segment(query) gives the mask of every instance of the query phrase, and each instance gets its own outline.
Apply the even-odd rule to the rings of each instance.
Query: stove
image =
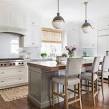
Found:
[[[11,66],[9,67],[14,66],[24,66],[24,60],[20,58],[12,58],[8,59],[0,59],[0,67],[8,67]]]

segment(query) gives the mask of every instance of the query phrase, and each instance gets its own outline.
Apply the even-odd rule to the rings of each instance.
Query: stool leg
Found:
[[[88,80],[88,94],[90,90],[90,82]]]
[[[59,88],[60,90],[60,86],[57,82],[57,93],[59,94],[60,93]],[[58,102],[59,104],[59,96],[57,96]]]
[[[78,86],[78,95],[80,99],[80,109],[82,109],[82,105],[81,96],[81,87],[79,83]]]
[[[80,81],[81,92],[82,94],[82,78]]]
[[[108,77],[108,86],[109,84],[109,75]]]
[[[94,90],[94,80],[92,83],[92,93],[93,101],[93,105],[95,105],[95,101]]]
[[[74,85],[74,97],[76,100],[76,92],[75,94],[76,90],[76,85]]]
[[[49,90],[50,88],[49,92],[49,96],[48,94],[49,97],[49,102],[51,107],[52,105],[52,88],[51,90],[52,82],[50,78],[49,85]]]
[[[67,90],[68,92],[67,87],[67,83],[65,81],[65,87],[64,85],[65,89],[65,97],[64,97],[65,109],[68,109],[68,94]]]
[[[103,75],[101,75],[101,86],[103,99],[104,101],[104,94],[103,83]]]
[[[54,82],[52,80],[52,106],[54,106],[54,93],[53,95],[54,91]]]
[[[98,80],[97,78],[95,85],[96,90],[98,93]]]
[[[63,86],[63,94],[64,92],[64,84]]]

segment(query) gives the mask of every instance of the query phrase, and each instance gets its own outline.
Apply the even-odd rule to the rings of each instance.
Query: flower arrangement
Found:
[[[67,46],[65,47],[68,52],[69,57],[75,56],[74,55],[74,51],[77,49],[75,47],[71,46]]]

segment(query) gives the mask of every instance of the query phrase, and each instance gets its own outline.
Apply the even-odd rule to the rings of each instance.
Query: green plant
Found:
[[[41,53],[41,57],[47,57],[47,53]]]
[[[74,51],[77,49],[75,47],[71,46],[67,46],[65,47],[68,52],[69,57],[75,56],[74,55]]]
[[[66,53],[62,53],[62,57],[67,57],[67,54]]]

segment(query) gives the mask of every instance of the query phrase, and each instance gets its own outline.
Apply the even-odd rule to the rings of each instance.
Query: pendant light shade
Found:
[[[56,18],[55,16],[52,22],[53,27],[57,29],[63,29],[64,27],[65,22],[62,16],[60,16],[59,9],[59,0],[58,1],[58,10]]]
[[[88,20],[85,20],[85,22],[82,26],[82,31],[85,33],[89,33],[92,29],[92,28],[91,24],[86,21]]]
[[[87,20],[87,6],[88,2],[84,2],[85,8],[85,21],[81,28],[83,29],[81,30],[85,33],[87,33],[91,31],[92,30],[92,26],[91,25]]]

